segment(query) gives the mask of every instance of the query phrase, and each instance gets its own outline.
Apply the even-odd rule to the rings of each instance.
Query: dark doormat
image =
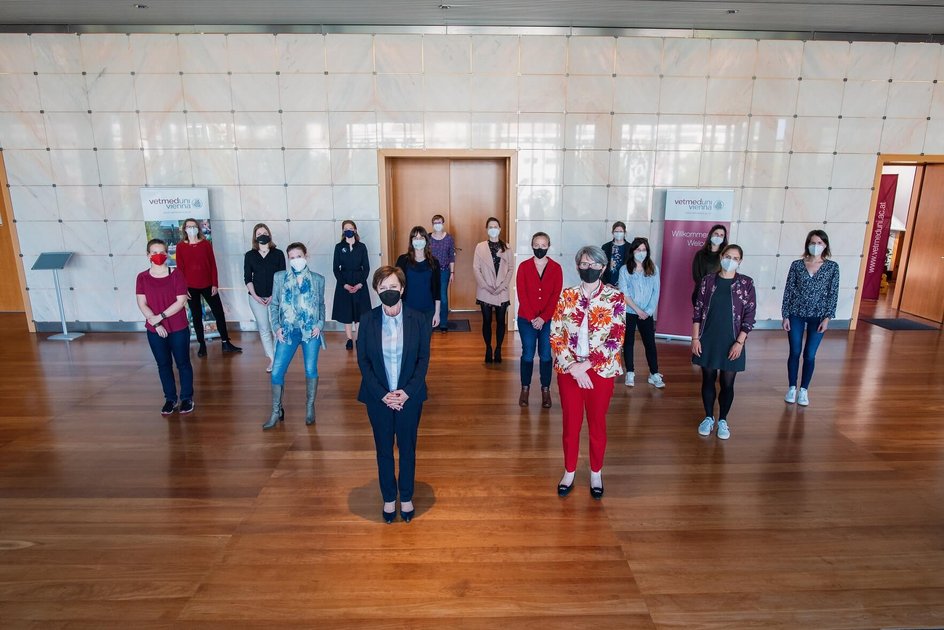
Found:
[[[863,320],[874,325],[890,330],[930,330],[939,331],[940,328],[907,319],[900,318],[888,319],[869,319],[863,318]]]
[[[471,332],[470,320],[466,319],[450,319],[448,322],[448,330],[451,332]]]

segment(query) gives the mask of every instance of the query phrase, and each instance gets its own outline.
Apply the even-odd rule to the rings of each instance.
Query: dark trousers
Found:
[[[418,427],[423,403],[408,400],[402,411],[394,411],[381,402],[367,404],[367,410],[375,441],[380,489],[384,502],[391,502],[397,500],[398,490],[401,502],[412,501],[414,490],[415,464],[415,455]],[[400,463],[400,475],[397,479],[393,450],[395,439],[398,448]]]
[[[623,351],[625,368],[629,372],[634,372],[634,352],[635,332],[638,327],[643,343],[650,374],[659,373],[655,337],[655,321],[651,316],[641,320],[637,315],[626,313],[626,327]]]
[[[157,333],[148,331],[147,336],[150,347],[156,361],[165,399],[176,403],[178,398],[173,366],[175,362],[180,379],[180,400],[193,399],[193,372],[190,359],[189,349],[190,337],[188,328],[168,334],[166,338],[160,337]]]
[[[789,345],[788,370],[788,383],[792,387],[797,385],[801,354],[803,358],[802,380],[800,382],[800,388],[809,388],[815,367],[815,356],[825,333],[818,332],[818,327],[823,320],[817,317],[809,318],[803,318],[791,316],[789,319],[791,328],[788,334]],[[803,341],[804,329],[806,333],[805,348]]]
[[[203,316],[201,302],[201,297],[206,301],[215,319],[220,337],[223,342],[229,340],[223,307],[219,295],[212,295],[210,286],[205,288],[187,288],[190,296],[188,303],[197,340],[200,344],[204,343]]]
[[[482,329],[483,337],[487,347],[491,348],[492,336],[492,327],[493,313],[494,311],[496,322],[496,340],[495,349],[501,349],[507,326],[507,313],[509,302],[499,306],[482,303],[480,305],[483,321]]]

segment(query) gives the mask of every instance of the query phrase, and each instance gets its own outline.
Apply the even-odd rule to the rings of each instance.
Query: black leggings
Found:
[[[507,312],[509,303],[507,302],[499,306],[482,303],[480,303],[483,321],[482,328],[483,338],[487,347],[491,348],[492,336],[492,319],[493,311],[496,315],[496,349],[501,349],[507,326]]]
[[[652,317],[641,319],[636,314],[626,314],[626,326],[623,350],[624,364],[628,372],[634,372],[634,359],[633,355],[636,329],[638,327],[643,343],[650,374],[659,373],[655,335],[655,323]]]
[[[195,332],[198,343],[203,344],[204,340],[203,318],[201,298],[205,299],[214,317],[221,341],[229,341],[224,311],[219,294],[211,295],[211,287],[205,288],[187,288],[190,296],[188,303]]]
[[[719,404],[719,412],[718,419],[727,419],[730,410],[734,399],[734,383],[737,372],[712,369],[702,367],[702,396],[706,417],[714,417],[713,413],[716,394],[715,382],[719,380],[720,371],[720,392],[717,397]]]

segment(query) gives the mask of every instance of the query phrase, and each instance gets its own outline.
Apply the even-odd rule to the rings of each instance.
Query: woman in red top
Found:
[[[206,300],[214,316],[222,343],[223,352],[240,353],[241,349],[230,342],[223,308],[218,292],[218,284],[217,268],[212,246],[204,235],[195,219],[189,218],[184,221],[181,229],[182,237],[176,247],[176,267],[182,272],[187,283],[191,316],[199,347],[198,356],[203,357],[207,355],[203,329],[201,297]]]
[[[162,415],[169,415],[177,409],[178,399],[173,367],[175,362],[180,378],[180,401],[179,412],[184,415],[193,411],[193,373],[189,352],[189,328],[184,310],[187,299],[187,287],[182,273],[172,273],[167,264],[167,247],[165,242],[159,239],[153,239],[146,245],[151,268],[138,274],[136,281],[136,297],[138,306],[146,319],[147,339],[156,360],[166,402],[161,411]]]
[[[551,408],[550,386],[552,375],[552,356],[550,340],[550,321],[554,313],[563,286],[563,275],[561,265],[546,257],[550,244],[550,238],[545,232],[538,232],[533,235],[531,243],[534,257],[519,265],[516,281],[518,301],[517,325],[522,344],[520,406],[527,407],[533,368],[534,353],[537,349],[540,359],[540,374],[543,408]]]

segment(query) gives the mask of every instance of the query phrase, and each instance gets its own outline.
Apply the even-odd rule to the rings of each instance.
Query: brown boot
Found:
[[[549,387],[542,387],[541,391],[542,397],[542,407],[546,409],[551,408],[552,404],[551,398],[550,391]]]
[[[530,388],[527,386],[522,386],[521,391],[519,398],[519,407],[527,407],[529,403],[528,402]]]

